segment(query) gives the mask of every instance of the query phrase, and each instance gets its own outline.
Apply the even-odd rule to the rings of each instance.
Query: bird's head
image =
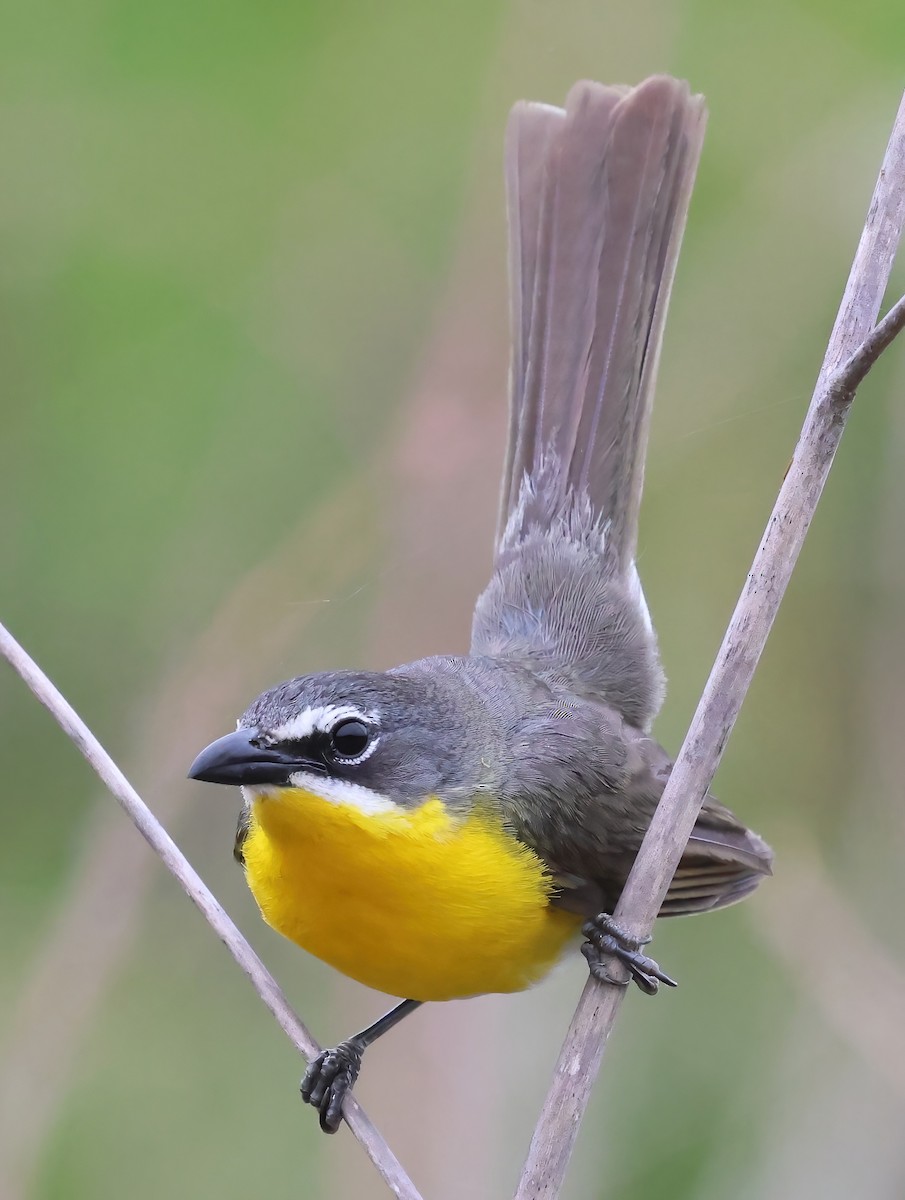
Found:
[[[425,677],[397,672],[378,673],[348,671],[309,675],[292,679],[261,694],[239,719],[237,729],[207,746],[190,766],[189,778],[242,787],[253,794],[273,794],[282,789],[301,789],[338,803],[347,803],[366,811],[388,811],[392,806],[411,807],[432,795],[457,792],[461,786],[465,746],[460,739],[449,740],[450,722],[455,729],[455,718],[444,690]]]

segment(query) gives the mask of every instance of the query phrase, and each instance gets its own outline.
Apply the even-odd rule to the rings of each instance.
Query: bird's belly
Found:
[[[551,880],[537,856],[514,839],[487,813],[474,812],[463,820],[450,815],[441,801],[433,797],[416,809],[369,813],[296,789],[281,789],[255,799],[250,830],[243,848],[248,882],[266,921],[280,933],[346,974],[379,991],[420,1000],[443,1000],[489,992],[517,991],[531,985],[549,970],[578,926],[579,918],[549,906]]]

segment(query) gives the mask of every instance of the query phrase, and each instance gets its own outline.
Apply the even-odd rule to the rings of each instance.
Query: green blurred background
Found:
[[[237,796],[183,782],[188,761],[270,682],[324,665],[375,665],[466,646],[471,602],[487,573],[503,439],[507,348],[501,138],[508,106],[520,96],[559,101],[576,77],[631,81],[666,69],[708,95],[711,123],[671,313],[648,464],[640,565],[672,687],[657,732],[677,749],[793,449],[902,88],[905,11],[894,0],[592,3],[488,0],[272,3],[112,0],[3,6],[0,83],[0,342],[4,376],[0,471],[0,614],[93,726],[226,904],[322,1042],[335,1040],[378,1014],[386,1000],[332,974],[263,927],[230,855]],[[657,956],[683,980],[679,992],[624,1007],[566,1192],[574,1200],[702,1200],[905,1195],[905,964],[902,748],[905,663],[905,344],[894,347],[862,391],[804,555],[717,781],[719,794],[777,846],[777,875],[748,906],[658,930]],[[71,747],[8,670],[1,671],[0,1194],[4,1200],[382,1196],[385,1191],[347,1131],[325,1140],[295,1094],[302,1064],[215,938]],[[426,1008],[372,1051],[358,1092],[429,1200],[509,1195],[585,970],[578,957],[533,993]]]

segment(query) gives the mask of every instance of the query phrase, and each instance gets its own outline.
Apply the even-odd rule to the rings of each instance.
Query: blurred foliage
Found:
[[[707,94],[712,118],[668,331],[648,469],[641,567],[672,687],[658,730],[667,746],[679,744],[793,447],[900,94],[905,11],[893,0],[641,3],[363,3],[109,0],[65,6],[4,6],[0,59],[0,345],[4,374],[0,475],[0,613],[144,789],[173,803],[175,832],[324,1041],[373,1016],[382,1002],[302,956],[261,926],[230,858],[232,803],[175,783],[191,752],[157,757],[161,729],[178,728],[198,748],[281,673],[380,660],[379,613],[406,552],[393,530],[401,444],[419,371],[431,400],[431,346],[473,223],[492,239],[459,281],[469,296],[490,298],[502,330],[505,268],[499,147],[507,108],[519,95],[558,101],[575,78],[632,79],[666,69]],[[586,1127],[569,1196],[615,1199],[902,1195],[904,1094],[828,1018],[813,987],[775,951],[775,921],[758,897],[744,909],[658,931],[658,954],[684,981],[677,995],[626,1005]],[[11,1179],[28,1198],[381,1196],[350,1138],[322,1139],[293,1094],[301,1065],[229,960],[159,866],[151,889],[60,1074],[36,1081],[51,1092],[29,1181]],[[863,391],[807,548],[718,780],[720,794],[779,848],[777,889],[795,889],[797,830],[806,829],[847,902],[901,960],[902,788],[896,769],[905,649],[903,348],[896,346]],[[375,1049],[360,1092],[430,1198],[508,1194],[583,972],[580,959],[530,995],[434,1007]],[[2,673],[1,1022],[13,1042],[30,1019],[20,997],[105,830],[123,820],[67,743],[7,671]],[[228,599],[252,577],[252,596],[216,653],[249,664],[196,705],[174,684]],[[480,586],[489,539],[467,567],[439,553],[411,604],[430,619],[435,598]],[[115,890],[65,961],[74,982],[118,912]],[[405,651],[411,656],[462,646],[470,615],[456,600],[456,619]],[[300,629],[276,665],[262,649],[270,630],[290,618]],[[500,460],[502,393],[487,416],[485,465]],[[467,459],[453,483],[462,495],[491,492],[489,464],[469,476]],[[256,587],[252,573],[272,559],[285,560],[281,588]],[[462,519],[452,503],[428,537],[440,550]],[[404,484],[415,515],[434,468]],[[818,910],[783,935],[805,945]],[[503,381],[506,341],[494,333],[498,381]],[[67,987],[47,1019],[66,1023]],[[30,1092],[12,1097],[28,1124]]]

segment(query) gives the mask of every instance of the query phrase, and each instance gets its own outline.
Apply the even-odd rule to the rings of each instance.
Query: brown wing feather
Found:
[[[543,774],[546,787],[561,799],[558,805],[546,805],[539,823],[535,809],[529,809],[530,826],[517,805],[510,818],[519,836],[541,854],[554,876],[557,888],[553,904],[589,916],[614,909],[672,769],[670,757],[658,743],[597,706],[573,706],[563,724],[576,744],[596,746],[594,760],[583,764],[563,754],[550,755],[552,723],[547,722]],[[746,897],[772,871],[773,853],[768,845],[711,795],[707,796],[661,908],[660,916],[686,915],[729,906]],[[591,779],[583,776],[598,771],[603,763],[611,763],[611,781],[600,779],[595,793]],[[615,750],[624,747],[621,763]]]
[[[769,846],[755,833],[742,825],[729,810],[708,796],[660,911],[660,916],[684,915],[712,910],[737,903],[755,889],[765,876],[772,874],[773,853]]]

